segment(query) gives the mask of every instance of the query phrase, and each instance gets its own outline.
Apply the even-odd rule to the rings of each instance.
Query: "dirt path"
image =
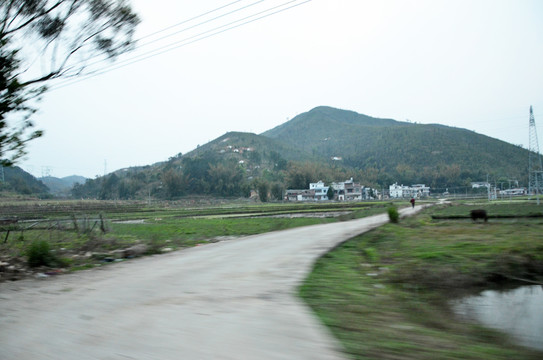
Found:
[[[29,280],[0,284],[0,357],[5,360],[78,359],[176,359],[260,359],[345,359],[340,346],[296,295],[297,289],[318,257],[342,241],[380,225],[388,220],[386,214],[353,221],[299,228],[206,245],[164,255],[139,259],[98,270],[84,271],[47,280]],[[414,213],[421,209],[417,207],[402,210],[403,214]]]

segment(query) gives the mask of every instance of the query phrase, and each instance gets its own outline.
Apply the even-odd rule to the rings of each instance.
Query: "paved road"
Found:
[[[297,289],[318,257],[342,241],[380,225],[388,220],[386,214],[347,222],[292,229],[201,246],[169,254],[139,259],[98,270],[85,271],[46,280],[30,280],[0,284],[0,358],[4,360],[87,359],[155,359],[160,360],[237,359],[312,359],[345,359],[340,346],[296,295]],[[404,215],[421,210],[417,207],[401,210]]]

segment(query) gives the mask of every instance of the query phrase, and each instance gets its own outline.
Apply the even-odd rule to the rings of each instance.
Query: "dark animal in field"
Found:
[[[477,210],[471,210],[470,215],[472,220],[475,221],[478,219],[484,219],[485,222],[487,222],[488,218],[488,216],[485,210],[479,209]]]

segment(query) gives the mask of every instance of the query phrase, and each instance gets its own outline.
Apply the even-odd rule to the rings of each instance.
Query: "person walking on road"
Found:
[[[415,206],[415,199],[413,196],[410,201],[410,202],[412,206],[413,209]]]

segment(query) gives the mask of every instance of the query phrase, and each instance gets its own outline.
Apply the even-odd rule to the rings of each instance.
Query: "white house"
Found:
[[[430,187],[425,186],[425,184],[415,184],[410,187],[395,183],[389,186],[389,194],[390,198],[405,198],[416,197],[414,198],[428,197],[430,194]]]
[[[337,182],[339,183],[333,182],[331,185],[334,191],[334,198],[339,201],[344,201],[345,199],[345,182]]]
[[[419,198],[424,197],[428,197],[430,194],[430,187],[426,186],[424,185],[426,184],[415,184],[411,187],[413,190],[412,196]]]
[[[331,187],[334,192],[334,199],[341,201],[359,201],[365,199],[371,199],[370,192],[371,194],[371,188],[366,188],[352,179],[341,182],[334,182],[329,186],[325,186],[325,182],[321,181],[309,184],[309,189],[299,190],[287,190],[286,199],[290,201],[323,201],[328,200],[328,192]],[[375,195],[375,189],[372,194]]]
[[[400,198],[404,197],[403,194],[406,187],[402,184],[403,185],[398,185],[397,183],[393,183],[395,184],[389,186],[389,194],[390,198]]]
[[[328,192],[329,187],[325,186],[324,182],[320,181],[316,182],[318,183],[310,183],[309,190],[313,190],[315,194],[314,199],[318,201],[328,200],[327,192]]]
[[[339,201],[348,200],[346,201],[360,200],[364,199],[364,187],[359,183],[354,182],[353,178],[351,178],[343,182],[333,182],[331,185],[334,191],[334,198]]]

